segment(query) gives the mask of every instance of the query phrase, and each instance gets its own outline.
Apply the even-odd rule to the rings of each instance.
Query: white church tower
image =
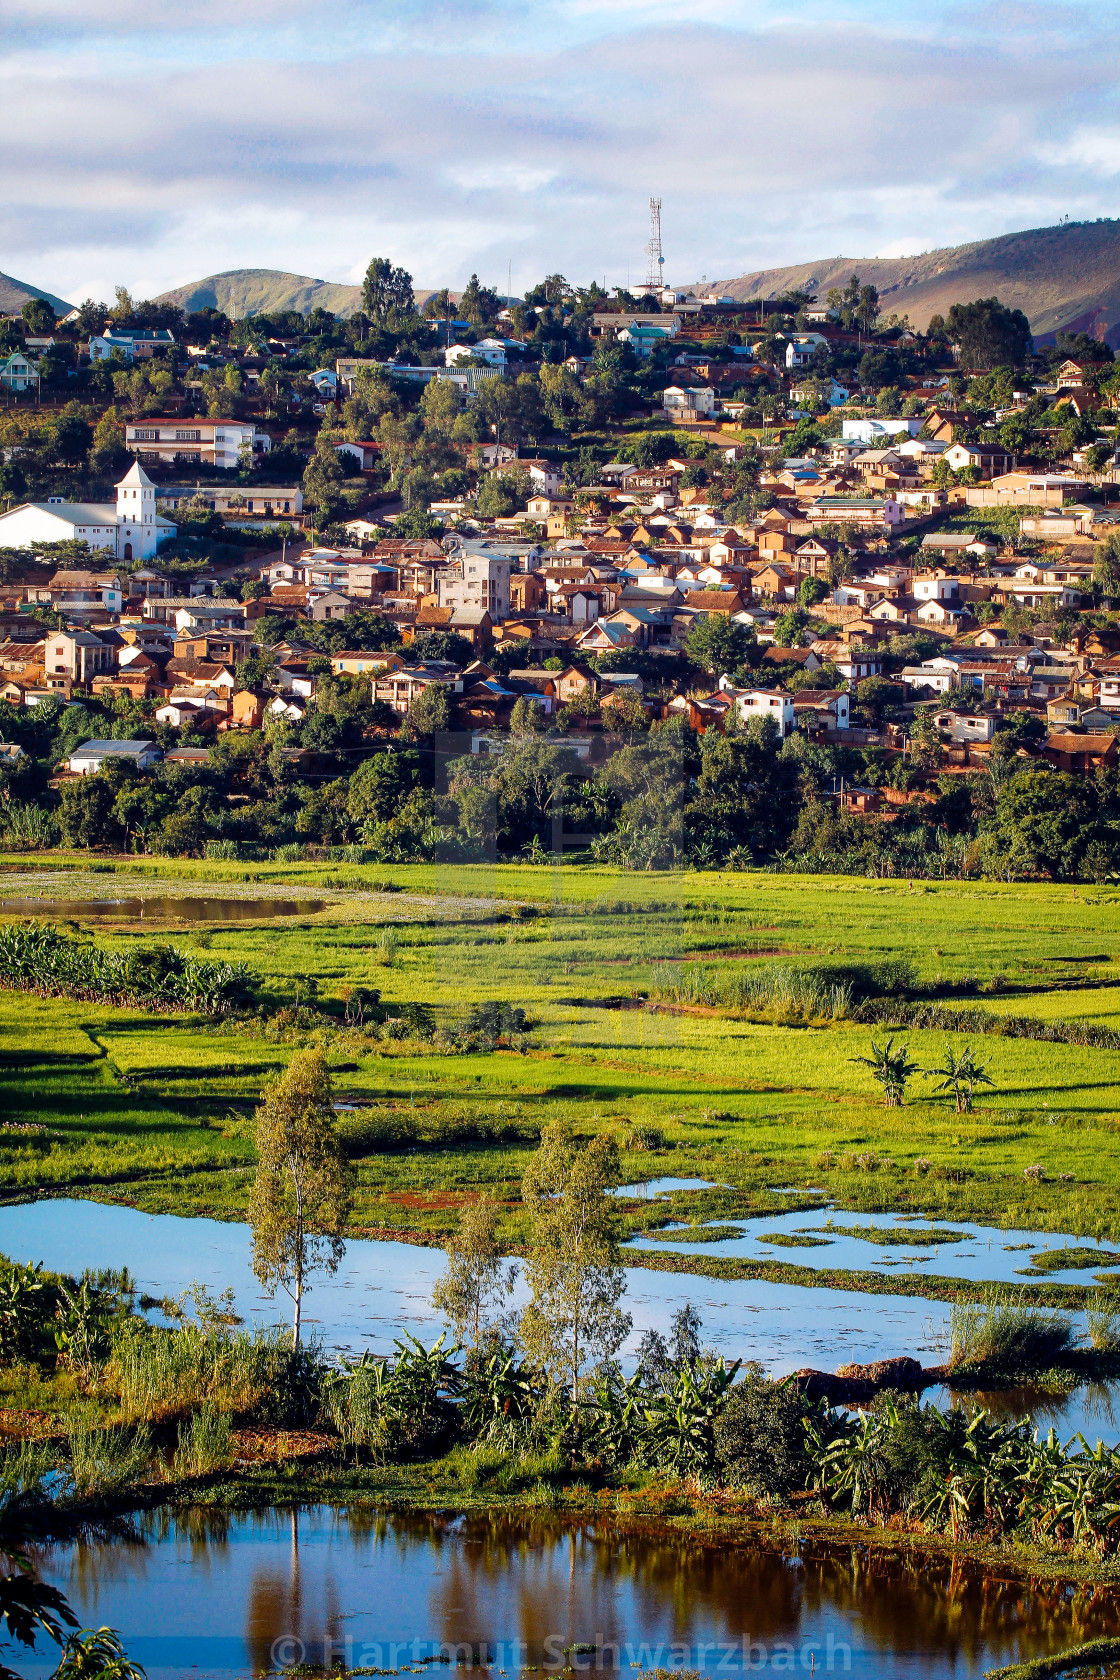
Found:
[[[157,524],[155,493],[153,484],[139,464],[135,463],[117,485],[117,534],[116,555],[118,559],[151,559],[157,554],[159,541],[169,530],[164,523]]]

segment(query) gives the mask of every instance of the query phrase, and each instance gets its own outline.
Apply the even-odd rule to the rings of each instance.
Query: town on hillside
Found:
[[[5,843],[226,856],[355,848],[384,860],[575,854],[640,868],[676,864],[1107,880],[1120,869],[1120,453],[1120,366],[1107,344],[1080,332],[1033,341],[1026,316],[992,298],[961,302],[918,332],[854,274],[845,288],[742,302],[702,290],[581,288],[554,274],[517,299],[478,283],[417,302],[410,274],[375,258],[357,312],[228,316],[133,300],[125,289],[60,316],[40,297],[0,321],[0,820]]]

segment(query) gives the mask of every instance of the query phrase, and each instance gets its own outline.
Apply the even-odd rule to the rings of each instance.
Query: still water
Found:
[[[726,1281],[628,1268],[626,1306],[635,1323],[628,1347],[631,1358],[641,1332],[652,1327],[667,1333],[674,1312],[691,1302],[704,1320],[704,1341],[729,1358],[757,1359],[778,1375],[809,1365],[832,1369],[838,1364],[910,1353],[934,1363],[949,1315],[946,1304],[919,1299],[743,1280]],[[0,1251],[17,1261],[41,1261],[49,1268],[79,1275],[85,1268],[129,1267],[141,1289],[155,1296],[177,1295],[197,1280],[216,1292],[232,1286],[238,1311],[247,1319],[272,1322],[285,1311],[286,1297],[270,1303],[251,1274],[249,1228],[241,1223],[145,1214],[133,1209],[71,1199],[47,1200],[0,1208]],[[330,1350],[392,1352],[392,1340],[405,1330],[432,1340],[444,1326],[430,1305],[431,1288],[445,1266],[441,1249],[357,1239],[350,1242],[336,1276],[316,1278],[304,1306],[304,1323],[318,1332]]]
[[[315,914],[325,908],[325,902],[313,899],[289,900],[266,898],[213,898],[165,896],[110,899],[55,899],[28,897],[0,900],[0,917],[40,917],[57,920],[232,922]]]
[[[547,1677],[569,1664],[590,1675],[625,1675],[644,1667],[689,1667],[711,1676],[759,1671],[854,1675],[859,1680],[969,1680],[992,1667],[1044,1655],[1082,1640],[1120,1633],[1120,1602],[1115,1591],[1070,1589],[981,1576],[925,1558],[877,1560],[858,1549],[714,1543],[527,1516],[390,1514],[314,1507],[303,1512],[223,1513],[193,1511],[144,1519],[132,1539],[88,1540],[52,1547],[37,1559],[43,1574],[66,1593],[86,1626],[113,1625],[152,1680],[183,1676],[241,1677],[295,1663],[333,1661],[388,1673],[448,1673],[446,1645],[495,1676],[532,1668]],[[53,1665],[44,1655],[17,1663],[27,1675],[47,1674]]]
[[[968,1280],[1023,1284],[1026,1280],[1092,1285],[1099,1272],[1117,1264],[1116,1245],[1104,1245],[1091,1266],[1044,1272],[1032,1267],[1032,1257],[1071,1247],[1094,1249],[1092,1241],[1038,1230],[993,1228],[938,1217],[935,1222],[889,1213],[845,1213],[826,1203],[819,1208],[745,1218],[731,1216],[716,1223],[735,1226],[742,1234],[715,1242],[668,1242],[664,1232],[634,1239],[629,1246],[641,1249],[669,1249],[676,1253],[782,1261],[818,1270],[859,1270],[883,1273],[914,1272]],[[932,1229],[954,1234],[940,1244],[914,1240]],[[706,1181],[656,1181],[671,1189],[703,1188]],[[853,1228],[883,1232],[882,1240],[841,1234]],[[777,1245],[764,1240],[773,1233],[786,1239]],[[626,1193],[637,1194],[637,1185]]]
[[[626,1304],[635,1328],[622,1352],[623,1363],[632,1368],[639,1337],[649,1327],[668,1333],[673,1313],[689,1302],[701,1313],[704,1341],[729,1359],[757,1360],[776,1377],[809,1365],[822,1369],[901,1354],[912,1354],[928,1366],[945,1357],[949,1307],[932,1300],[744,1280],[724,1281],[628,1268]],[[141,1290],[158,1297],[179,1295],[197,1280],[216,1293],[232,1286],[238,1312],[248,1321],[269,1323],[286,1314],[286,1296],[270,1302],[251,1274],[249,1229],[241,1223],[145,1214],[134,1209],[61,1198],[0,1208],[0,1251],[19,1262],[41,1261],[49,1268],[77,1275],[87,1268],[128,1267]],[[316,1279],[304,1305],[304,1324],[334,1353],[392,1353],[394,1339],[407,1331],[431,1342],[445,1326],[430,1304],[432,1286],[445,1267],[441,1250],[414,1245],[354,1239],[335,1277]],[[1058,1395],[1020,1388],[978,1397],[988,1409],[1001,1416],[1029,1415],[1043,1432],[1052,1425],[1064,1441],[1081,1430],[1091,1442],[1120,1443],[1120,1392],[1099,1384]],[[977,1397],[930,1390],[926,1402],[975,1405]],[[513,1305],[526,1299],[519,1282]]]

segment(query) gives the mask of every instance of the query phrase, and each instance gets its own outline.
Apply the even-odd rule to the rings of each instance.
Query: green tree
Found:
[[[303,492],[320,511],[329,509],[346,477],[346,470],[328,432],[320,431],[316,441],[316,446],[303,475]]]
[[[618,1206],[606,1192],[620,1182],[619,1157],[616,1142],[602,1134],[578,1146],[569,1122],[557,1120],[543,1131],[540,1147],[527,1170],[522,1187],[523,1200],[531,1216],[533,1243],[524,1267],[532,1298],[520,1318],[519,1335],[528,1360],[550,1375],[555,1385],[565,1384],[574,1400],[580,1396],[589,1368],[614,1355],[630,1331],[632,1321],[619,1305],[627,1284],[620,1259]]]
[[[472,274],[462,296],[460,307],[462,317],[478,326],[485,326],[495,319],[501,307],[501,300],[497,292],[480,284],[477,274]]]
[[[446,1316],[460,1342],[468,1341],[478,1349],[502,1319],[502,1306],[512,1293],[516,1276],[514,1267],[504,1260],[498,1239],[499,1207],[488,1193],[463,1208],[458,1229],[445,1245],[447,1270],[436,1282],[432,1294],[432,1308]]]
[[[1029,320],[1021,310],[1006,308],[995,296],[963,304],[953,304],[945,323],[950,336],[959,343],[961,363],[966,367],[992,368],[1005,364],[1015,367],[1022,367],[1032,346]]]
[[[268,1086],[256,1115],[257,1168],[249,1204],[254,1274],[271,1296],[281,1287],[293,1301],[293,1349],[300,1343],[302,1301],[309,1275],[318,1270],[334,1273],[345,1251],[344,1233],[352,1202],[353,1175],[342,1154],[336,1129],[331,1078],[321,1049],[296,1051],[284,1072]]]
[[[426,685],[412,701],[406,715],[404,732],[411,740],[423,736],[430,736],[449,730],[451,718],[451,707],[447,688],[442,682],[432,681]]]
[[[362,284],[362,309],[364,314],[379,327],[383,327],[392,313],[405,316],[413,314],[415,309],[412,276],[402,267],[394,266],[388,258],[373,258],[368,266]]]
[[[902,1106],[909,1081],[919,1069],[918,1065],[910,1060],[906,1043],[895,1048],[893,1035],[882,1045],[871,1040],[871,1056],[849,1058],[853,1063],[869,1066],[873,1077],[883,1090],[885,1105],[889,1107]]]
[[[55,309],[46,299],[34,297],[25,301],[20,312],[24,325],[30,335],[39,336],[49,335],[53,331],[56,321]]]
[[[934,1088],[935,1092],[950,1092],[954,1098],[957,1113],[971,1112],[974,1088],[978,1083],[992,1086],[994,1082],[987,1072],[986,1066],[977,1061],[971,1044],[966,1043],[960,1051],[955,1051],[951,1045],[946,1044],[943,1064],[926,1072],[925,1077],[941,1080]]]
[[[909,745],[913,762],[925,770],[932,770],[940,767],[944,760],[944,746],[932,710],[920,710],[915,715],[909,730]]]
[[[757,646],[752,632],[742,625],[734,623],[726,616],[711,614],[705,618],[695,620],[689,630],[685,645],[688,656],[693,662],[712,675],[733,671],[745,663],[750,663]]]

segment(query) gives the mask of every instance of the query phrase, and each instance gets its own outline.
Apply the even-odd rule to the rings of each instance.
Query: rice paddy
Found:
[[[1120,1050],[982,1034],[974,1044],[993,1081],[963,1114],[919,1072],[901,1109],[887,1109],[862,1057],[874,1032],[833,1007],[836,987],[792,984],[793,974],[888,963],[918,986],[984,1011],[1120,1025],[1120,897],[1113,888],[889,881],[744,874],[625,875],[592,867],[255,865],[149,859],[111,863],[56,857],[0,859],[7,894],[44,898],[308,897],[307,915],[210,925],[97,920],[96,943],[120,953],[165,936],[190,956],[246,965],[264,979],[270,1011],[289,1009],[287,1029],[0,992],[0,1197],[53,1192],[124,1201],[151,1211],[243,1217],[253,1163],[252,1112],[264,1082],[312,1031],[325,1038],[358,1183],[353,1230],[436,1241],[455,1225],[460,1200],[487,1186],[504,1202],[510,1243],[525,1239],[516,1187],[541,1125],[560,1114],[619,1137],[626,1178],[701,1177],[714,1186],[665,1198],[665,1214],[692,1226],[791,1208],[779,1187],[820,1186],[844,1209],[896,1211],[1120,1241]],[[353,987],[379,990],[387,1009],[423,1003],[450,1029],[475,1005],[498,1001],[526,1010],[530,1031],[518,1047],[458,1053],[406,1036],[391,1042],[346,1029],[340,1003]],[[715,1002],[649,1003],[670,973],[707,974]],[[952,1034],[903,1032],[920,1070],[935,1069]],[[635,1232],[647,1223],[638,1204],[623,1203]]]

